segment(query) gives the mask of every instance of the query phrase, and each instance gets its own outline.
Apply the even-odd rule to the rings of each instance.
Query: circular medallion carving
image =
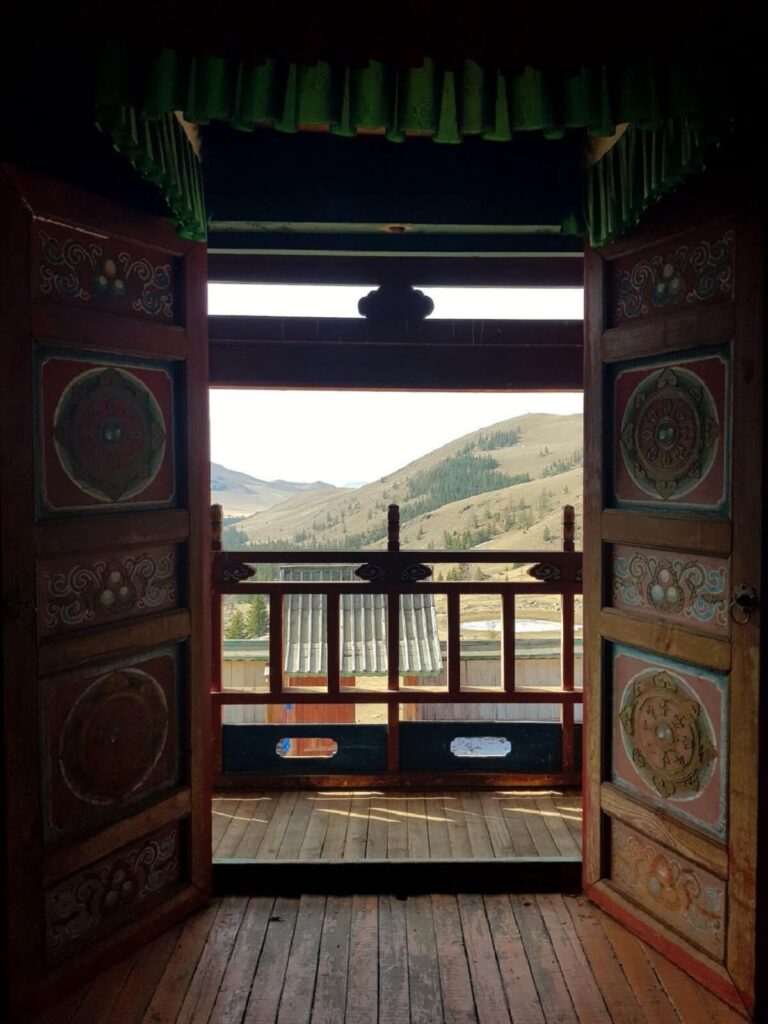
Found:
[[[679,498],[688,493],[704,479],[711,469],[717,450],[720,430],[714,399],[700,378],[692,372],[679,368],[665,368],[642,381],[635,389],[627,404],[622,422],[620,443],[624,464],[636,484],[644,493],[665,499]]]
[[[54,440],[60,463],[70,480],[83,491],[103,501],[125,500],[143,491],[153,480],[162,464],[166,442],[165,424],[160,407],[148,387],[134,375],[122,369],[103,368],[89,371],[72,380],[61,396],[54,419]]]
[[[716,751],[712,725],[706,711],[682,679],[665,670],[649,669],[638,674],[627,685],[621,702],[620,719],[625,749],[640,777],[663,797],[674,800],[694,799],[704,791],[713,773]]]
[[[148,673],[135,669],[122,669],[108,674],[95,681],[80,697],[71,709],[63,728],[59,750],[59,761],[65,781],[75,795],[92,804],[111,804],[124,798],[140,787],[155,767],[165,747],[169,724],[169,714],[165,695],[159,683]]]

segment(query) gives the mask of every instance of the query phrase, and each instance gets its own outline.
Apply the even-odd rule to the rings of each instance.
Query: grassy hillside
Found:
[[[582,508],[582,415],[529,414],[497,423],[457,439],[381,479],[358,489],[336,488],[298,493],[243,520],[224,537],[227,546],[317,549],[379,548],[385,545],[387,505],[400,504],[402,546],[421,549],[538,548],[560,547],[562,506],[566,503],[576,506],[578,542]]]

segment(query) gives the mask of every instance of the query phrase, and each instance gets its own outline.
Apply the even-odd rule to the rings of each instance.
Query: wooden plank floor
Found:
[[[446,859],[581,856],[581,794],[550,791],[379,792],[363,791],[270,791],[215,796],[213,803],[213,854],[216,859],[245,858],[284,860]]]
[[[412,896],[403,901],[390,896],[225,897],[109,970],[31,1024],[302,1024],[611,1024],[738,1024],[742,1018],[579,895]]]

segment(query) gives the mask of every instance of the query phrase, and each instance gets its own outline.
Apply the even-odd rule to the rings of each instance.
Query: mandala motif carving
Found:
[[[705,710],[682,679],[665,670],[650,669],[642,672],[628,683],[624,693],[619,714],[625,747],[638,775],[664,798],[677,801],[691,799],[703,792],[712,776],[717,753],[712,725]]]
[[[648,495],[666,500],[678,499],[694,489],[709,472],[713,464],[719,440],[720,430],[715,402],[700,378],[689,370],[667,367],[645,378],[636,388],[626,406],[621,427],[620,443],[623,460],[627,470],[637,486]]]
[[[654,612],[672,617],[684,617],[702,625],[727,626],[728,591],[725,565],[706,565],[695,559],[673,555],[668,557],[637,551],[629,556],[619,555],[613,560],[613,589],[614,603],[621,606]]]
[[[720,238],[681,244],[673,251],[664,255],[657,254],[639,261],[629,267],[616,267],[614,320],[634,319],[678,305],[689,306],[711,299],[718,295],[729,295],[733,286],[733,254],[734,232],[727,229]]]
[[[124,501],[146,489],[155,477],[163,461],[166,445],[166,430],[162,412],[150,389],[134,375],[125,370],[109,367],[88,371],[75,378],[63,392],[56,411],[54,423],[54,440],[60,464],[71,481],[82,491],[105,502]]]
[[[77,700],[65,721],[59,746],[59,762],[63,778],[71,791],[80,799],[94,805],[112,805],[132,794],[146,781],[163,753],[169,729],[169,710],[163,689],[154,677],[138,669],[128,668],[112,672],[96,680]]]
[[[99,862],[46,892],[46,926],[48,954],[51,959],[57,959],[100,934],[113,930],[146,906],[160,899],[174,887],[180,876],[179,827],[175,825]]]
[[[98,560],[88,564],[76,565],[65,571],[48,572],[43,575],[46,581],[45,630],[52,631],[61,627],[77,627],[138,612],[153,610],[173,605],[176,595],[175,552],[144,552],[136,556]]]
[[[692,940],[710,951],[721,952],[724,940],[724,919],[725,887],[721,880],[615,821],[612,830],[612,874],[615,881],[626,891],[660,918],[667,921]]]
[[[138,256],[127,251],[106,251],[101,242],[84,242],[84,236],[68,237],[57,236],[39,230],[40,248],[39,289],[42,295],[56,295],[62,298],[127,307],[134,312],[170,320],[173,316],[172,269],[169,263],[158,264],[144,256]]]

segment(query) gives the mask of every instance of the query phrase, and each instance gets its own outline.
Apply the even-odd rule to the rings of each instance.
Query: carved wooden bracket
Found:
[[[385,320],[424,320],[434,311],[434,302],[428,295],[406,283],[384,283],[377,289],[370,292],[358,302],[358,309],[361,315],[370,320],[380,321]]]
[[[557,581],[561,579],[561,570],[559,566],[549,563],[537,563],[528,570],[528,575],[540,581],[545,582]]]

